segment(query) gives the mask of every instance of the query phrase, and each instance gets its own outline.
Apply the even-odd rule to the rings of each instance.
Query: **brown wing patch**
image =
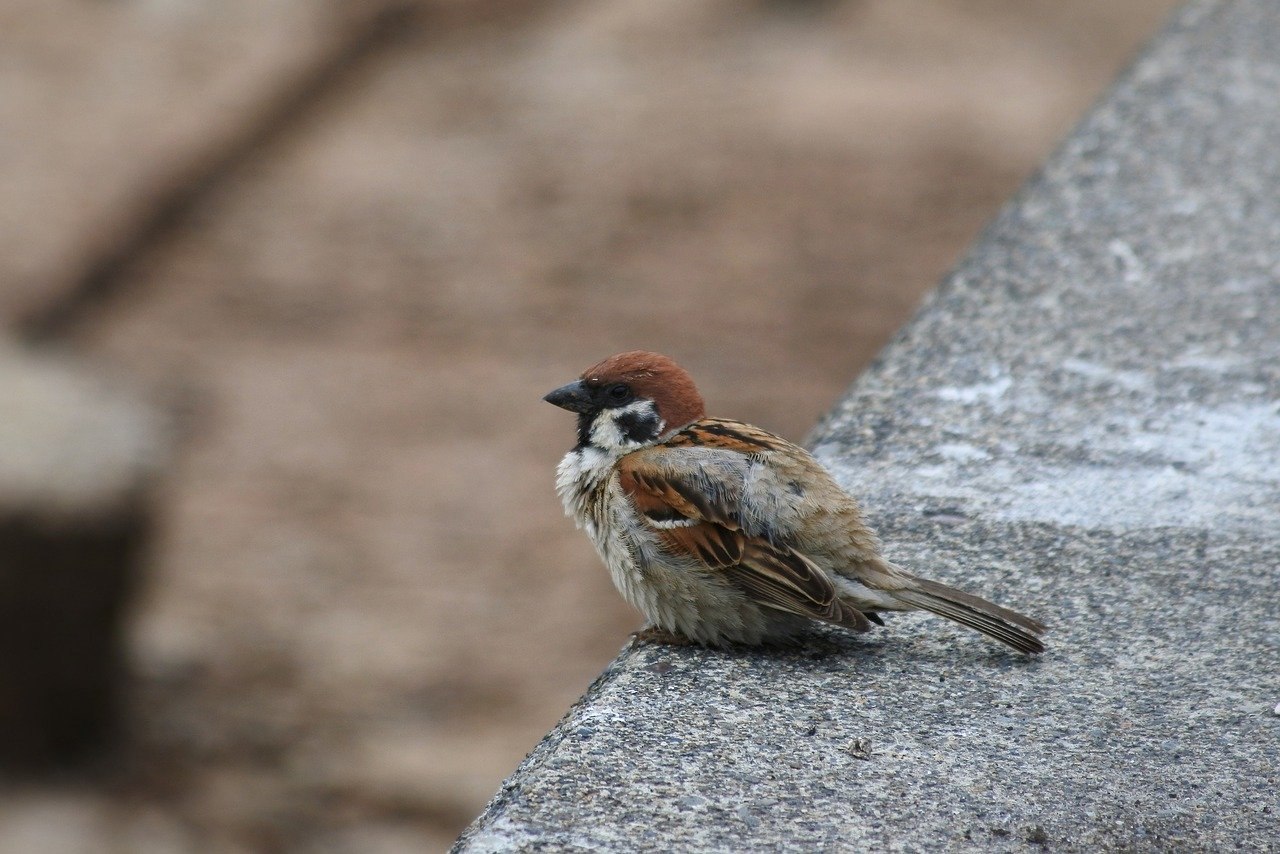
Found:
[[[702,516],[699,507],[684,496],[675,483],[653,470],[640,467],[630,454],[621,461],[618,468],[620,485],[638,511],[652,521],[667,522],[683,519],[694,519]]]
[[[676,555],[695,557],[710,568],[721,569],[735,566],[742,560],[747,538],[739,532],[708,522],[681,527],[659,530],[659,538],[668,551]]]
[[[705,447],[736,451],[750,455],[780,449],[787,444],[785,440],[752,425],[725,419],[705,418],[691,424],[672,436],[665,444],[686,447]]]
[[[840,600],[831,578],[819,567],[798,552],[759,537],[749,537],[740,530],[737,508],[707,497],[711,491],[646,465],[641,454],[632,454],[619,463],[619,483],[639,513],[649,522],[664,549],[674,557],[695,561],[716,572],[761,605],[785,612],[833,623],[858,631],[870,630],[870,621],[860,612]]]
[[[743,559],[726,573],[731,580],[761,604],[783,611],[833,623],[859,631],[869,631],[870,623],[863,614],[840,600],[833,583],[826,573],[798,552],[777,546],[756,538],[748,538]]]
[[[869,631],[871,623],[865,615],[840,600],[831,577],[804,555],[765,538],[748,536],[739,529],[740,510],[723,490],[714,489],[699,471],[682,477],[652,464],[643,451],[623,457],[618,466],[620,486],[640,515],[649,522],[664,549],[674,557],[697,562],[718,573],[760,605],[788,613],[832,623],[858,631]],[[676,435],[685,446],[730,447],[744,452],[748,442],[757,452],[783,440],[745,425],[705,418]]]
[[[638,511],[654,522],[670,522],[681,518],[713,522],[736,531],[739,526],[739,511],[725,500],[723,492],[704,488],[705,485],[688,478],[682,478],[645,464],[645,451],[625,456],[618,465],[620,485]]]

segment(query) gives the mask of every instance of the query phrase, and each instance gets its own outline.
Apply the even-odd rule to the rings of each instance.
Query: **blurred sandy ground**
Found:
[[[98,778],[6,787],[0,795],[0,851],[417,851],[443,848],[638,626],[552,494],[552,469],[572,438],[571,419],[539,398],[605,354],[637,346],[673,353],[696,374],[712,409],[800,439],[1164,16],[1169,0],[1054,2],[1019,0],[684,0],[533,2],[435,5],[413,35],[392,41],[215,188],[173,235],[140,253],[116,295],[91,312],[65,341],[102,368],[132,378],[179,412],[186,443],[169,486],[155,572],[136,623],[136,723],[131,746]],[[295,0],[4,0],[0,8],[0,314],[10,322],[51,300],[139,190],[217,133],[335,32],[357,4]]]

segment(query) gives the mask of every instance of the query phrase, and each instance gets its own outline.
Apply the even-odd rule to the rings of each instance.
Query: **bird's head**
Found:
[[[578,447],[593,446],[605,451],[625,453],[655,442],[705,415],[703,400],[689,374],[669,357],[645,351],[630,351],[609,357],[584,371],[579,379],[550,392],[543,398],[548,402],[578,414]]]

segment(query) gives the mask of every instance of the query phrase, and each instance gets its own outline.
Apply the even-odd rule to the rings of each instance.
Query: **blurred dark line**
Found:
[[[43,343],[67,334],[95,308],[121,289],[130,266],[144,253],[176,230],[199,203],[241,166],[315,109],[343,80],[382,51],[411,33],[422,20],[423,7],[416,2],[392,2],[346,25],[332,43],[255,107],[245,111],[245,118],[227,132],[216,134],[211,142],[188,157],[174,170],[162,173],[118,216],[118,224],[104,229],[106,235],[93,241],[64,283],[53,285],[54,299],[18,321],[18,334],[30,342]]]

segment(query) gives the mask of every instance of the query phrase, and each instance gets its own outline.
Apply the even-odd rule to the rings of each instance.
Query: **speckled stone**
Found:
[[[1271,0],[1189,4],[999,219],[921,312],[810,438],[815,452],[865,504],[894,561],[1045,619],[1053,625],[1048,654],[1030,661],[934,617],[891,615],[888,629],[859,638],[823,631],[797,650],[726,653],[687,648],[628,647],[526,760],[458,843],[457,850],[751,850],[1054,851],[1280,850],[1280,444],[1280,5]]]

